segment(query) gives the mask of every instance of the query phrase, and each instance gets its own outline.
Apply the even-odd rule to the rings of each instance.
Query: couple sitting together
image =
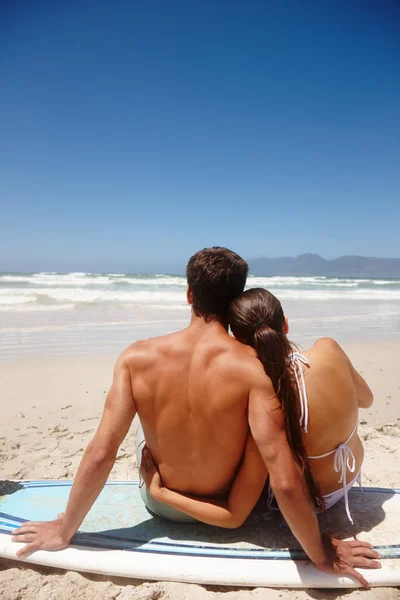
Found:
[[[277,298],[263,288],[244,291],[249,266],[241,257],[226,248],[214,247],[197,252],[189,261],[187,268],[187,298],[192,310],[191,322],[186,329],[172,334],[134,343],[122,353],[115,365],[113,382],[107,397],[101,422],[83,457],[75,478],[65,514],[53,522],[27,523],[15,532],[14,540],[28,543],[18,554],[41,548],[56,550],[67,546],[102,489],[115,461],[119,447],[125,437],[136,413],[140,420],[137,441],[138,465],[142,479],[141,496],[151,513],[179,522],[201,521],[215,526],[233,528],[241,525],[253,509],[267,482],[269,503],[273,497],[292,531],[315,566],[325,572],[350,575],[367,587],[367,581],[353,567],[379,568],[378,555],[369,544],[360,541],[344,542],[320,533],[316,512],[327,509],[344,497],[348,518],[352,520],[347,491],[359,479],[364,450],[357,434],[358,408],[371,406],[373,396],[368,386],[339,345],[331,339],[321,338],[310,350],[299,353],[288,340],[288,321]]]

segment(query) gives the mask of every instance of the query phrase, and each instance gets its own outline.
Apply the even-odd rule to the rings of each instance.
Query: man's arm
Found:
[[[28,522],[13,532],[13,541],[20,542],[29,542],[16,554],[21,555],[36,549],[55,550],[66,547],[84,519],[103,488],[114,463],[120,445],[128,432],[129,428],[136,413],[136,408],[133,396],[130,373],[127,362],[127,351],[118,358],[115,366],[112,386],[107,396],[101,421],[93,439],[89,444],[85,452],[76,475],[69,498],[65,514],[62,518],[49,522]]]
[[[284,414],[269,378],[263,372],[259,375],[255,375],[249,398],[249,423],[252,434],[269,473],[271,487],[280,509],[292,532],[316,567],[326,572],[349,575],[368,588],[368,582],[353,567],[379,568],[380,564],[370,559],[381,557],[373,551],[371,545],[364,542],[344,542],[333,540],[332,546],[338,553],[339,562],[335,563],[325,550],[315,510],[310,500],[302,473],[293,456],[285,434]]]

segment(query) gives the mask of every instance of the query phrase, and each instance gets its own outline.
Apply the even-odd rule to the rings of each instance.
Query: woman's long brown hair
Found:
[[[321,510],[325,509],[319,486],[311,472],[305,448],[303,442],[300,421],[300,401],[298,388],[290,360],[293,349],[285,333],[285,319],[281,304],[275,296],[263,288],[253,288],[244,292],[231,303],[229,313],[229,322],[232,332],[238,340],[254,348],[265,372],[270,378],[285,415],[285,426],[287,438],[295,459],[303,472],[308,490],[315,507]]]

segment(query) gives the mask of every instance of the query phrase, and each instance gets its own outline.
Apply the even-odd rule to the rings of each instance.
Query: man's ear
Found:
[[[287,335],[289,331],[289,323],[288,318],[285,314],[284,319],[284,331],[285,335]]]
[[[186,293],[187,303],[190,305],[194,304],[193,303],[193,298],[192,293],[188,284],[186,288]]]

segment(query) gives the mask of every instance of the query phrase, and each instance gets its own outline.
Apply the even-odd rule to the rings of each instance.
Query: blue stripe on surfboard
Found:
[[[73,544],[106,549],[115,549],[162,554],[201,556],[247,558],[308,560],[303,551],[296,549],[280,550],[275,548],[267,549],[251,548],[247,549],[235,548],[229,548],[217,546],[202,546],[186,544],[175,544],[167,542],[153,541],[146,542],[142,540],[121,538],[104,534],[93,534],[79,531],[73,539]],[[375,546],[376,550],[380,552],[383,558],[400,558],[400,544],[394,545],[387,545]],[[19,518],[17,523],[11,516],[11,522],[1,521],[0,525],[8,529],[0,528],[0,532],[9,534],[24,521]]]
[[[221,552],[253,556],[258,553],[262,555],[269,554],[275,554],[278,556],[282,556],[286,554],[288,558],[292,557],[294,553],[302,554],[302,559],[306,558],[304,553],[300,550],[294,549],[282,550],[274,548],[269,549],[255,548],[241,549],[243,548],[233,548],[210,545],[196,545],[188,543],[180,543],[178,544],[156,540],[152,541],[145,541],[140,539],[121,537],[114,535],[109,535],[102,533],[94,533],[78,531],[74,539],[74,543],[106,548],[106,547],[132,549],[133,544],[138,548],[139,545],[142,551],[149,551],[156,548],[158,552],[169,551],[182,554],[199,551],[213,555],[221,553]],[[0,513],[4,523],[10,528],[14,528],[27,521],[4,513]],[[388,549],[396,554],[396,557],[400,557],[400,544],[394,544],[392,545],[382,545],[375,547],[383,550]]]
[[[135,550],[142,552],[151,552],[186,555],[187,554],[198,554],[212,556],[223,554],[247,556],[254,556],[257,554],[263,556],[267,553],[272,556],[286,558],[290,559],[295,552],[301,554],[298,559],[306,559],[305,554],[299,550],[290,550],[268,549],[252,548],[246,549],[234,548],[230,548],[208,545],[194,545],[186,543],[174,544],[175,543],[156,541],[148,541],[132,538],[124,538],[116,536],[110,536],[106,534],[79,532],[79,530],[73,539],[73,544],[82,545],[92,547]],[[9,520],[2,523],[9,529],[0,531],[9,534],[14,529],[26,521],[4,513],[0,513],[2,517]]]
[[[5,527],[12,527],[16,528],[17,527],[21,527],[25,522],[25,521],[21,523],[22,522],[14,522],[13,520],[9,521],[5,521],[1,519],[0,521],[0,525],[4,526]]]
[[[5,513],[0,512],[0,518],[5,519],[9,521],[14,521],[18,523],[23,523],[27,521],[27,519],[25,519],[12,515]]]
[[[251,559],[260,560],[294,560],[301,561],[308,560],[305,554],[299,550],[280,551],[274,550],[265,550],[263,551],[250,549],[246,551],[238,549],[218,549],[218,552],[211,552],[210,549],[200,547],[186,548],[184,553],[179,547],[162,548],[158,548],[156,543],[153,548],[146,545],[132,547],[132,544],[128,545],[126,542],[121,544],[116,539],[114,543],[106,546],[99,541],[88,539],[83,533],[80,537],[74,536],[72,544],[75,545],[102,549],[104,550],[111,549],[151,554],[159,554],[180,556],[203,557],[226,558]],[[381,555],[383,559],[398,559],[400,556],[400,545],[392,546],[380,546],[374,547]],[[10,534],[12,532],[0,529],[0,533]]]
[[[160,542],[151,542],[142,544],[138,547],[132,547],[133,539],[130,543],[127,539],[102,539],[102,536],[98,539],[94,536],[82,533],[73,538],[73,543],[81,544],[90,546],[94,543],[98,547],[104,547],[105,545],[117,543],[117,547],[125,546],[128,550],[144,552],[198,556],[214,556],[219,557],[242,558],[276,559],[293,560],[309,560],[303,550],[297,549],[292,549],[282,550],[274,548],[269,549],[251,548],[247,549],[219,547],[213,546],[194,546],[187,544],[181,544],[177,545]],[[382,558],[400,558],[400,544],[384,546],[380,546],[376,548],[382,554]]]

